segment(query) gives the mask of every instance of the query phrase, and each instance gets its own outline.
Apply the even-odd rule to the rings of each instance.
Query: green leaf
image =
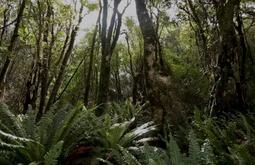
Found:
[[[58,158],[60,155],[62,151],[64,141],[60,141],[55,145],[48,151],[44,157],[45,163],[45,165],[57,165],[58,163]]]
[[[193,130],[191,130],[189,134],[189,160],[190,164],[194,165],[198,165],[201,164],[201,154],[200,147],[197,141],[197,137],[195,135]]]
[[[168,144],[167,145],[167,146],[170,156],[172,164],[173,165],[185,165],[185,160],[182,154],[181,153],[180,149],[177,143],[171,134],[168,136],[170,136],[170,140]]]

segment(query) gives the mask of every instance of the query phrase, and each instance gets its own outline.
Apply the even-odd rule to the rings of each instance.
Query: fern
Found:
[[[207,139],[205,139],[203,144],[201,148],[201,153],[202,159],[205,165],[206,164],[213,164],[213,160],[214,156],[212,147],[211,146],[210,141]]]
[[[20,148],[24,148],[24,146],[20,145],[10,144],[3,142],[0,141],[0,150],[5,151],[10,151]]]
[[[126,149],[123,147],[119,145],[118,145],[122,158],[121,157],[123,164],[125,163],[127,165],[132,165],[130,164],[135,165],[141,165],[141,163],[136,159],[138,158],[134,158],[136,157]]]
[[[20,137],[7,133],[4,132],[0,130],[0,137],[3,137],[0,139],[7,139],[8,141],[19,142],[35,142],[33,140],[25,138]]]
[[[189,157],[188,162],[189,160],[190,164],[196,165],[201,164],[201,156],[202,156],[201,154],[200,147],[198,143],[197,139],[193,131],[190,131],[189,138]]]
[[[38,137],[37,132],[38,134],[38,129],[37,131],[38,127],[37,124],[35,122],[36,115],[35,111],[30,111],[26,114],[28,115],[22,115],[22,126],[26,133],[26,137],[29,138],[33,139],[37,139]]]
[[[145,159],[144,164],[153,165],[157,165],[170,164],[170,159],[165,151],[166,150],[161,149],[156,147],[150,146],[146,144],[144,147],[141,147],[142,152],[145,154]]]
[[[14,133],[21,136],[24,136],[25,132],[21,125],[20,120],[17,120],[16,116],[9,110],[7,105],[3,104],[0,104],[0,120],[3,125],[8,126],[9,130],[8,128],[9,133],[15,134]],[[0,129],[4,129],[2,128],[0,127]]]
[[[191,130],[189,134],[188,141],[189,139],[189,151],[187,156],[181,152],[181,151],[176,141],[170,133],[169,137],[170,139],[167,143],[167,155],[170,157],[165,160],[170,160],[171,163],[171,164],[175,165],[184,165],[188,164],[191,165],[195,165],[212,164],[213,161],[212,160],[213,154],[212,149],[208,140],[205,141],[202,146],[199,145],[198,140],[193,130]],[[169,164],[170,164],[170,163],[166,163]]]
[[[49,162],[53,162],[57,159],[62,152],[62,147],[65,143],[64,144],[65,139],[72,129],[73,125],[81,112],[78,106],[78,112],[75,108],[68,112],[63,115],[60,115],[62,113],[47,113],[37,125],[35,122],[35,113],[30,113],[27,115],[20,115],[16,116],[11,113],[5,106],[5,112],[1,112],[1,115],[4,116],[0,123],[0,151],[10,151],[14,154],[10,154],[8,158],[12,160],[12,162],[19,163],[28,164],[32,162],[37,163],[43,161],[42,159],[45,155],[45,159],[49,159]],[[68,139],[72,145],[75,145],[77,139]],[[7,127],[8,121],[14,125],[13,127]],[[21,133],[13,134],[18,129],[23,131]],[[62,121],[56,124],[55,121]],[[54,127],[51,126],[54,125]],[[53,164],[49,163],[47,164]]]
[[[42,143],[44,145],[46,145],[48,139],[48,135],[51,134],[52,131],[57,131],[53,129],[52,130],[53,120],[54,114],[52,112],[48,112],[50,113],[45,114],[41,119],[37,126],[36,131],[37,131],[36,134],[37,135],[36,139]],[[57,142],[53,142],[54,145]]]
[[[118,121],[121,122],[125,121],[130,120],[135,117],[141,112],[142,108],[142,107],[137,105],[133,105],[131,101],[129,100],[128,100],[123,103],[112,103],[110,107],[108,109],[110,115],[115,117],[118,118]]]
[[[0,164],[3,165],[13,165],[13,163],[9,160],[7,159],[9,158],[6,158],[1,155],[0,158]]]
[[[174,139],[172,135],[170,133],[170,140],[168,144],[167,145],[168,150],[171,161],[173,165],[185,165],[184,161],[185,163],[185,161],[183,156],[177,143]]]
[[[108,165],[114,165],[114,164],[107,160],[101,158],[97,158],[98,161]]]
[[[48,151],[44,157],[45,161],[45,165],[57,165],[58,161],[58,157],[59,157],[62,151],[63,145],[64,142],[62,141],[60,141],[55,145]]]
[[[136,128],[125,134],[121,140],[120,144],[123,146],[125,146],[129,144],[135,140],[139,139],[141,141],[143,140],[141,140],[140,136],[141,137],[149,133],[153,133],[152,132],[157,130],[157,128],[154,124],[153,122],[148,122]],[[147,138],[146,138],[146,140],[151,140]],[[143,143],[144,142],[145,142],[147,141],[143,141]],[[144,137],[143,139],[145,139]],[[140,141],[136,141],[138,142]]]
[[[68,134],[71,129],[71,127],[76,120],[77,115],[81,112],[80,107],[76,108],[74,108],[70,110],[65,117],[65,119],[64,119],[62,124],[60,126],[56,131],[57,131],[54,137],[53,138],[53,143],[55,143],[61,140],[62,139],[64,139],[67,134]]]
[[[204,117],[204,119],[200,119],[203,117],[196,115],[195,125],[205,140],[205,144],[201,147],[204,152],[202,154],[203,159],[208,165],[213,163],[218,164],[254,164],[254,156],[253,152],[255,135],[254,126],[255,121],[254,114],[239,114],[228,119],[218,118],[210,118]]]

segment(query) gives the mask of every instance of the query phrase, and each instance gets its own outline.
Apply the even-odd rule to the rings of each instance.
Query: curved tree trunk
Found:
[[[185,124],[183,118],[182,106],[179,101],[179,97],[174,92],[174,87],[171,83],[170,76],[166,74],[162,74],[164,72],[160,66],[160,61],[156,60],[155,54],[157,50],[157,36],[151,19],[146,8],[145,0],[136,0],[136,6],[138,19],[143,36],[144,42],[144,67],[146,94],[145,98],[150,102],[150,106],[151,114],[150,114],[155,123],[159,125],[161,133],[163,133],[164,129],[165,122],[168,122],[169,122],[174,126],[181,125]],[[166,118],[170,120],[166,121]]]

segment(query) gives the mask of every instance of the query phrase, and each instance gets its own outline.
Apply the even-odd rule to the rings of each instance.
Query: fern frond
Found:
[[[154,122],[148,122],[132,130],[124,135],[121,139],[120,143],[122,146],[126,146],[135,140],[141,137],[147,135],[145,134],[151,133],[156,130],[157,130],[157,128],[155,124],[154,126]]]
[[[53,136],[53,141],[51,142],[56,143],[59,141],[63,140],[65,136],[69,133],[72,128],[73,127],[71,127],[76,120],[76,116],[77,117],[80,112],[81,114],[81,107],[77,107],[79,108],[74,108],[69,111],[71,112],[68,112],[62,124],[56,131],[56,133],[54,137]]]
[[[19,148],[25,148],[25,147],[21,145],[11,144],[10,144],[3,142],[0,141],[0,150],[5,151],[10,151],[15,150]]]
[[[197,138],[194,133],[192,129],[189,134],[189,160],[190,164],[194,165],[198,165],[201,164],[201,154],[200,147],[198,143]]]
[[[4,104],[0,104],[0,117],[1,121],[4,125],[8,126],[9,130],[11,131],[10,133],[14,134],[14,133],[20,136],[24,136],[25,132],[20,121],[18,120],[17,119],[15,115],[9,110],[8,106]]]
[[[142,153],[144,153],[145,157],[145,162],[144,164],[152,165],[156,165],[171,164],[171,162],[168,156],[165,151],[166,150],[161,149],[156,147],[150,146],[146,144],[144,147],[141,147]]]
[[[46,144],[48,140],[48,136],[52,131],[54,132],[57,130],[52,129],[51,125],[53,124],[53,120],[54,114],[51,112],[49,112],[43,116],[38,124],[37,129],[37,136],[36,140],[38,140],[41,144],[46,145]]]
[[[115,165],[113,164],[109,161],[101,158],[97,158],[98,161],[104,163],[108,165]]]
[[[170,140],[168,144],[167,143],[167,147],[169,154],[169,155],[171,159],[172,164],[175,165],[185,165],[184,162],[185,164],[185,160],[183,156],[177,143],[171,134],[168,136],[170,136]]]
[[[255,160],[254,156],[250,154],[246,147],[242,145],[234,145],[233,148],[229,148],[229,149],[231,153],[232,158],[237,160],[238,162],[238,164],[243,165],[253,165],[255,164]]]
[[[247,117],[241,114],[240,115],[241,119],[245,129],[247,136],[248,140],[251,141],[253,137],[252,134],[255,134],[255,130],[248,120]]]
[[[35,142],[33,140],[21,137],[16,136],[8,133],[6,133],[1,130],[0,131],[0,136],[1,136],[5,139],[10,140],[8,141],[21,142]]]
[[[62,151],[64,141],[60,141],[55,145],[48,151],[44,157],[45,163],[45,165],[57,165],[58,163],[58,158],[60,155]]]
[[[13,134],[13,132],[9,127],[2,123],[1,119],[0,122],[0,130],[2,130],[9,133]]]
[[[122,158],[123,163],[124,165],[124,163],[128,165],[130,164],[135,165],[142,165],[133,154],[128,151],[128,150],[123,147],[119,145],[118,146],[122,156],[121,160]]]
[[[210,141],[207,139],[206,138],[201,148],[201,153],[203,161],[204,162],[206,163],[204,164],[213,164],[213,160],[214,156],[212,147],[211,146]]]
[[[26,133],[26,137],[30,138],[35,140],[35,139],[39,138],[37,136],[37,124],[35,123],[36,115],[35,111],[28,111],[28,113],[27,114],[23,116],[22,125]]]

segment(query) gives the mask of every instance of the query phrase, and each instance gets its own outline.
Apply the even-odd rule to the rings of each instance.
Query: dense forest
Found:
[[[0,0],[0,165],[151,165],[255,165],[255,0],[250,0]]]

